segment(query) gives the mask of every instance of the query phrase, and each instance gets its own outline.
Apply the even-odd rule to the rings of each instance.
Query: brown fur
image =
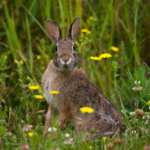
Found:
[[[48,67],[43,75],[42,79],[42,83],[44,90],[44,95],[46,99],[50,105],[46,117],[45,126],[50,127],[51,125],[52,114],[52,110],[57,109],[60,113],[57,123],[62,127],[66,127],[66,123],[70,120],[76,128],[77,120],[75,116],[82,118],[83,126],[83,130],[89,132],[92,127],[97,131],[93,135],[89,134],[87,137],[92,137],[92,139],[96,139],[100,136],[107,136],[112,137],[115,133],[121,126],[123,121],[123,117],[119,111],[100,91],[90,82],[85,74],[81,70],[76,68],[78,62],[78,58],[77,54],[73,49],[73,42],[79,28],[80,21],[79,23],[80,18],[77,18],[74,22],[69,29],[67,33],[68,37],[64,39],[63,38],[59,39],[60,35],[60,29],[57,29],[55,33],[54,30],[51,34],[50,29],[47,30],[51,38],[53,38],[55,42],[58,46],[58,49],[54,56],[54,59],[49,63]],[[90,107],[94,109],[94,113],[89,114],[85,115],[79,109],[85,106]],[[54,97],[49,93],[51,91],[59,91],[60,93]],[[47,29],[52,23],[54,25],[52,21],[48,20],[46,24]],[[56,35],[50,35],[54,34]]]

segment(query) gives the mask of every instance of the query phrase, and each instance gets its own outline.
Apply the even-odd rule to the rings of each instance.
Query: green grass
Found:
[[[97,1],[87,0],[83,1],[79,0],[59,0],[55,1],[49,0],[45,1],[39,0],[27,1],[23,0],[19,1],[9,1],[3,0],[0,4],[0,94],[0,150],[3,149],[20,149],[23,144],[28,144],[31,149],[50,149],[58,147],[61,149],[103,149],[107,149],[106,145],[112,141],[108,137],[105,141],[101,137],[96,141],[85,142],[85,134],[78,135],[70,123],[65,130],[60,130],[56,125],[56,121],[60,113],[57,113],[53,120],[53,125],[57,128],[56,132],[49,133],[47,136],[43,136],[45,116],[48,106],[44,98],[41,100],[35,99],[34,95],[43,93],[42,90],[31,91],[28,87],[29,84],[34,85],[38,84],[41,85],[41,78],[49,62],[53,58],[54,52],[54,42],[49,38],[45,28],[45,19],[53,19],[59,24],[64,38],[68,28],[77,16],[81,16],[81,20],[80,32],[77,38],[77,50],[79,57],[79,63],[78,67],[84,69],[86,74],[91,82],[102,91],[111,102],[121,111],[124,118],[123,124],[126,126],[126,129],[121,135],[117,134],[112,139],[114,149],[134,150],[135,149],[142,150],[145,145],[150,143],[150,120],[148,117],[144,119],[135,114],[131,115],[129,114],[137,109],[143,109],[146,115],[150,116],[150,111],[148,102],[150,99],[150,80],[149,76],[150,72],[149,61],[149,29],[150,23],[149,19],[150,13],[150,2],[137,0],[132,1],[128,0],[107,0]],[[99,56],[103,53],[110,53],[113,57],[97,61],[91,60],[89,56]],[[65,145],[64,141],[68,138],[64,137],[67,132],[73,140],[71,145]],[[22,130],[25,124],[29,124],[33,126],[29,133]],[[134,91],[132,88],[136,86],[135,81],[140,81],[139,86],[143,88],[139,91]],[[114,141],[119,138],[123,141],[120,145],[116,145]],[[87,29],[91,31],[91,34],[82,33],[81,29]],[[112,46],[118,47],[120,51],[116,52],[111,50]],[[12,137],[6,136],[8,131],[13,133]],[[28,136],[30,132],[35,133],[33,137]],[[137,131],[133,135],[132,131]],[[40,59],[36,58],[40,55]],[[14,63],[15,59],[18,63]],[[26,79],[29,75],[29,80]],[[22,65],[21,60],[24,62]]]

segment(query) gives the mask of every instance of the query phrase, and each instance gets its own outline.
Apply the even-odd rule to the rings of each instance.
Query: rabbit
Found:
[[[82,70],[77,68],[78,62],[78,55],[76,51],[76,47],[74,43],[75,42],[75,38],[78,32],[80,23],[80,17],[77,17],[68,29],[66,38],[62,37],[61,31],[57,23],[52,20],[48,19],[46,21],[46,29],[49,36],[54,40],[56,47],[56,51],[53,60],[50,61],[47,68],[42,77],[42,84],[44,92],[44,96],[49,105],[48,110],[46,114],[45,125],[45,129],[44,134],[48,133],[48,128],[51,127],[51,122],[53,115],[54,110],[58,110],[60,114],[57,120],[57,124],[62,128],[66,127],[69,120],[78,131],[77,121],[78,122],[77,117],[81,118],[83,124],[82,128],[83,132],[88,133],[86,138],[91,138],[94,140],[99,138],[99,136],[106,137],[111,137],[121,128],[123,120],[123,116],[115,106],[91,83],[85,74]],[[85,106],[90,107],[94,109],[94,113],[85,114],[80,111],[80,108]],[[49,91],[59,91],[60,93],[54,96]],[[89,133],[92,128],[97,132],[93,133]]]

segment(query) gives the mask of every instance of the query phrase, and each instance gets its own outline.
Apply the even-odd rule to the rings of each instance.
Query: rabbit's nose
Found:
[[[65,55],[64,54],[61,58],[65,63],[69,60],[69,56]]]

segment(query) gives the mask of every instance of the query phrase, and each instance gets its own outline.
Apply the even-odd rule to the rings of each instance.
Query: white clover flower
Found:
[[[48,132],[57,131],[57,128],[53,127],[49,127],[51,128],[48,128]]]
[[[130,115],[134,115],[136,113],[134,112],[130,112]]]
[[[149,119],[150,118],[149,115],[145,115],[141,118],[144,119]]]
[[[141,91],[142,87],[139,86],[140,82],[141,81],[136,82],[138,81],[133,82],[137,85],[131,89],[135,90],[133,91]]]
[[[66,133],[65,136],[67,138],[71,135],[68,133]]]
[[[136,131],[134,130],[132,131],[131,132],[132,135],[136,134]]]
[[[73,138],[71,138],[66,140],[63,142],[63,143],[67,145],[71,145],[73,140]]]

